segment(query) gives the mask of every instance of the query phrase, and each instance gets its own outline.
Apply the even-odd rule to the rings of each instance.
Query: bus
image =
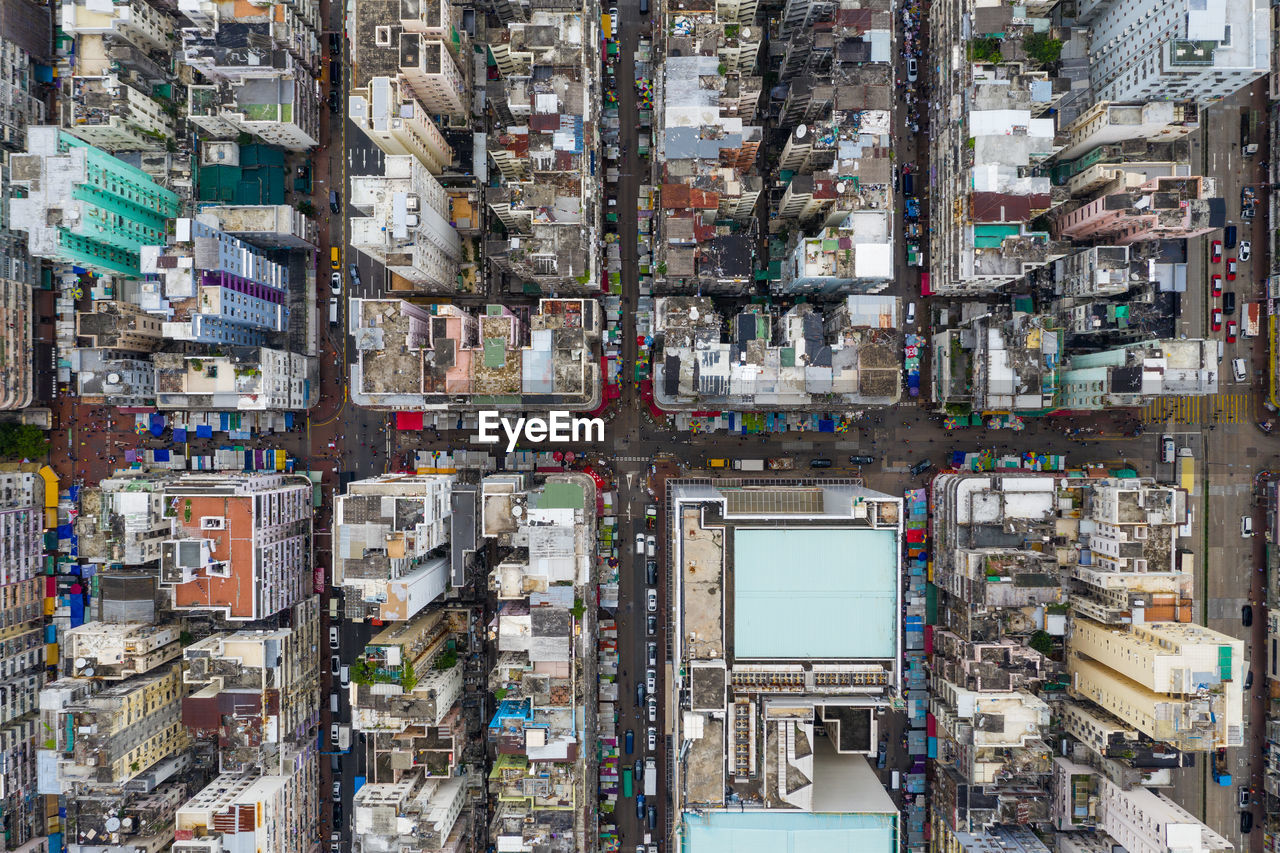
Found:
[[[622,796],[628,798],[633,797],[633,774],[631,769],[627,768],[622,770]]]

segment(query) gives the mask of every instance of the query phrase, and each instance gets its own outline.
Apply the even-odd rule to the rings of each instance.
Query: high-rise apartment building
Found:
[[[1247,0],[1135,0],[1088,0],[1079,4],[1076,21],[1091,28],[1089,78],[1094,97],[1100,101],[1160,100],[1210,102],[1230,95],[1270,71],[1271,22]]]
[[[218,610],[228,621],[260,620],[293,606],[309,594],[312,586],[312,486],[305,478],[274,474],[232,475],[189,473],[165,485],[166,513],[173,512],[173,536],[161,548],[160,585],[169,592],[174,610]]]
[[[11,182],[27,189],[26,197],[10,199],[11,227],[27,232],[30,255],[83,267],[104,275],[140,276],[140,250],[145,246],[164,246],[169,220],[179,212],[178,195],[156,183],[150,175],[52,126],[28,128],[27,153],[11,155]]]
[[[413,155],[432,175],[438,175],[452,162],[454,154],[429,111],[397,77],[374,77],[365,87],[350,90],[347,116],[387,155]]]
[[[1078,616],[1072,620],[1068,641],[1068,665],[1072,694],[1096,703],[1148,736],[1185,751],[1203,751],[1244,744],[1242,690],[1245,667],[1242,641],[1200,625],[1167,622],[1106,626]]]

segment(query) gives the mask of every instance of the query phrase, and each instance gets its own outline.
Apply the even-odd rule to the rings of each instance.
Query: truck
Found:
[[[748,471],[761,471],[765,470],[765,460],[761,459],[734,459],[731,467],[737,470]]]
[[[645,759],[644,767],[644,793],[646,797],[653,798],[657,793],[657,783],[656,760],[652,756]]]
[[[1231,786],[1233,781],[1232,776],[1226,769],[1226,750],[1219,748],[1214,754],[1212,769],[1212,775],[1214,782],[1220,786],[1227,787]]]
[[[794,459],[787,457],[774,457],[767,460],[767,466],[769,470],[790,470],[794,468]]]
[[[345,752],[349,750],[351,745],[351,730],[349,725],[341,725],[339,728],[338,747],[339,751]]]

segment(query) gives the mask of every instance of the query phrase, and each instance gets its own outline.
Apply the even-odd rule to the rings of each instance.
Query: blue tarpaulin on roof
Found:
[[[284,414],[286,427],[288,429],[292,429],[294,425],[294,413],[290,412],[287,412]]]
[[[170,459],[170,452],[166,449],[156,449],[154,452],[154,458],[156,462],[168,462]]]
[[[179,428],[175,427],[173,431],[173,440],[177,442],[185,443],[187,439],[187,430],[184,428]]]
[[[151,413],[149,421],[149,430],[153,436],[157,437],[161,436],[165,427],[165,416],[159,413]]]
[[[57,526],[57,534],[59,539],[67,539],[72,536],[73,526],[70,524],[62,524]]]
[[[76,485],[72,485],[69,489],[69,496],[70,500],[74,501],[78,501],[80,492],[80,486]]]
[[[198,438],[212,438],[213,434],[213,428],[209,425],[198,425],[196,429],[196,434]]]

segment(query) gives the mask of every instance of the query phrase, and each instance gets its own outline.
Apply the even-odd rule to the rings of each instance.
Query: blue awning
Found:
[[[196,429],[196,434],[198,438],[213,438],[213,430],[211,425],[198,425]]]
[[[154,458],[156,462],[168,462],[170,459],[170,452],[166,449],[156,449],[154,452]]]
[[[187,439],[187,429],[175,427],[173,431],[173,440],[176,442],[185,443]]]
[[[162,435],[166,422],[164,415],[159,413],[151,413],[149,420],[149,430],[153,436],[158,437]]]

